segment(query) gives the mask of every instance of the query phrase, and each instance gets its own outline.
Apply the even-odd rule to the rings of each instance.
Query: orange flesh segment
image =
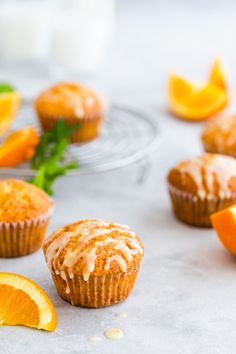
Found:
[[[220,61],[216,60],[213,65],[208,82],[200,87],[196,86],[179,76],[172,73],[169,78],[169,85],[168,89],[169,107],[170,111],[176,116],[185,120],[190,120],[194,121],[207,119],[224,109],[228,103],[228,92],[225,78],[221,66]]]
[[[57,323],[57,316],[54,307],[46,293],[35,283],[32,281],[19,275],[10,273],[0,273],[0,325],[21,325],[51,331],[55,330]]]
[[[227,85],[224,72],[223,73],[222,65],[219,59],[216,59],[213,64],[210,74],[209,78],[209,82],[210,82],[223,89],[227,89]]]
[[[14,289],[14,287],[9,285],[0,285],[0,295],[1,293],[0,302],[0,322],[3,326],[5,324],[16,325],[23,324],[27,326],[33,327],[37,327],[39,320],[39,311],[37,306],[34,301],[32,301],[29,295],[21,290],[17,289]]]
[[[213,84],[209,83],[202,87],[198,88],[185,81],[187,80],[181,80],[174,75],[169,80],[169,106],[172,113],[178,117],[188,120],[201,120],[206,119],[225,108],[228,102],[227,92]]]
[[[11,133],[6,139],[0,146],[0,167],[10,167],[15,166],[23,162],[32,158],[35,152],[36,147],[39,141],[39,138],[36,130],[32,127],[26,127],[18,131]]]
[[[21,99],[20,95],[16,92],[11,92],[13,93],[6,93],[0,94],[0,135],[1,135],[8,129],[12,122],[17,112],[20,105]]]
[[[220,240],[226,249],[235,255],[236,255],[236,206],[232,206],[234,207],[231,207],[216,213],[211,216],[211,218],[212,224]]]
[[[191,84],[189,82],[182,78],[174,74],[172,74],[170,78],[170,83],[169,81],[170,87],[170,93],[171,93],[173,98],[176,97],[176,99],[180,99],[181,100],[184,96],[185,98],[188,94],[192,93],[193,88]]]

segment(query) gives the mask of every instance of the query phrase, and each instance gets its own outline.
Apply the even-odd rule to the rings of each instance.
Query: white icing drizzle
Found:
[[[51,242],[46,250],[46,260],[52,273],[56,268],[61,267],[61,277],[65,280],[67,287],[66,291],[69,291],[67,278],[64,271],[66,271],[71,279],[73,276],[73,267],[81,258],[82,262],[82,273],[85,281],[89,279],[90,274],[94,271],[97,257],[98,257],[97,250],[107,245],[111,245],[111,250],[120,251],[116,254],[111,254],[106,260],[104,270],[109,270],[112,262],[116,262],[124,273],[127,269],[127,262],[131,262],[134,254],[143,254],[143,250],[134,232],[130,231],[129,227],[107,223],[100,220],[92,219],[81,220],[77,225],[71,225],[69,232],[63,232],[63,228],[52,235],[45,243],[46,248],[48,242]],[[58,258],[63,250],[66,250],[62,264],[57,264]],[[73,243],[72,247],[67,247],[68,243],[73,238]],[[92,239],[94,242],[90,242]]]
[[[229,148],[236,147],[236,116],[223,116],[207,124],[204,129],[202,134],[203,138],[206,138],[205,144],[206,143],[208,139],[216,143],[216,146],[219,152],[221,151],[225,151],[225,149]]]
[[[83,108],[78,106],[76,109],[76,116],[80,118],[83,118],[85,113],[84,112]]]
[[[93,107],[93,106],[95,102],[95,101],[94,97],[90,95],[89,97],[89,94],[86,98],[86,102],[85,100],[87,106],[89,107]]]
[[[194,182],[195,182],[198,189],[198,195],[203,198],[208,194],[214,194],[214,181],[217,181],[219,188],[220,195],[223,196],[231,195],[231,191],[229,185],[229,181],[232,177],[236,176],[236,161],[234,158],[226,156],[205,154],[194,159],[182,163],[177,166],[180,172],[190,175]]]
[[[46,260],[47,262],[50,266],[50,268],[54,267],[58,257],[62,251],[69,241],[71,236],[71,233],[67,232],[61,235],[52,242],[48,247],[46,253]],[[48,238],[45,243],[46,244],[49,240]]]
[[[125,260],[119,255],[116,255],[109,257],[106,262],[105,269],[105,270],[109,270],[110,268],[110,266],[111,262],[115,261],[119,266],[122,271],[125,272],[126,272],[127,268],[127,265]]]
[[[69,294],[70,292],[70,290],[66,274],[64,271],[61,271],[60,274],[63,280],[65,281],[66,285],[66,294]]]

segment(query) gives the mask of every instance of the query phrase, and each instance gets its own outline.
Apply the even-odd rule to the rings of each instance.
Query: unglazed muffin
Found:
[[[129,295],[134,285],[139,270],[143,255],[143,246],[138,236],[127,227],[94,219],[84,219],[64,227],[53,233],[44,243],[43,248],[46,260],[59,294],[63,299],[74,305],[97,308],[111,305],[125,300]]]
[[[225,116],[216,119],[210,122],[205,125],[202,134],[202,141],[204,148],[206,152],[223,154],[232,156],[236,158],[236,116]]]
[[[204,155],[180,163],[169,171],[168,178],[168,185],[174,213],[178,219],[188,224],[204,227],[211,227],[210,215],[235,203],[236,203],[236,161],[234,158],[222,155],[212,154],[202,154]]]
[[[14,179],[0,180],[0,257],[17,257],[32,253],[41,247],[50,218],[52,206],[52,202],[45,192],[38,188],[26,182]]]
[[[75,83],[60,83],[48,89],[40,94],[35,100],[34,104],[39,120],[44,131],[49,131],[54,127],[55,123],[58,119],[64,119],[70,125],[78,125],[78,129],[73,134],[71,138],[71,142],[85,142],[94,139],[99,135],[101,126],[104,116],[104,110],[101,101],[98,97],[97,94],[90,89]]]

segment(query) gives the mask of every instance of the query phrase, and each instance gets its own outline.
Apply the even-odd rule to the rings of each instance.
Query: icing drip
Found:
[[[50,266],[50,268],[55,267],[56,262],[61,252],[67,244],[69,242],[71,235],[71,233],[67,232],[60,236],[51,243],[47,249],[46,254],[46,260]]]
[[[114,256],[109,257],[106,262],[105,269],[105,270],[109,270],[111,262],[115,261],[119,266],[122,271],[125,272],[127,269],[127,265],[125,261],[122,257],[118,255],[114,255]]]
[[[233,158],[225,156],[221,156],[207,155],[208,154],[198,157],[193,160],[181,163],[178,167],[181,173],[185,173],[191,176],[191,177],[197,186],[199,196],[205,197],[206,193],[214,194],[215,180],[219,188],[219,193],[223,196],[231,195],[231,191],[229,185],[229,181],[232,177],[236,176],[236,160]]]
[[[118,254],[111,254],[106,260],[104,270],[109,270],[112,262],[116,262],[124,273],[127,269],[127,262],[131,262],[134,254],[143,254],[143,250],[137,238],[135,233],[125,226],[111,224],[98,220],[90,219],[92,220],[83,220],[76,225],[71,225],[70,231],[63,233],[63,229],[56,232],[46,241],[45,245],[52,240],[47,249],[46,250],[46,259],[50,269],[53,272],[55,268],[61,267],[63,269],[60,273],[67,285],[67,289],[69,290],[67,278],[64,271],[65,269],[71,279],[73,276],[73,268],[80,259],[82,263],[82,273],[85,281],[89,279],[90,274],[94,271],[97,258],[99,255],[103,254],[103,247],[109,246],[112,251],[118,251]],[[67,251],[64,255],[62,264],[57,264],[57,261],[62,251]],[[69,248],[67,246],[69,241],[73,241]],[[99,254],[96,253],[100,250]]]
[[[60,273],[63,280],[65,281],[66,285],[66,294],[69,294],[70,292],[70,290],[66,274],[64,271],[61,271]]]

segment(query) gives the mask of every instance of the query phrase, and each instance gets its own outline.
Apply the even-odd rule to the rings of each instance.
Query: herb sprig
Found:
[[[15,91],[15,89],[11,84],[4,82],[0,82],[0,93],[10,93]]]
[[[70,170],[77,169],[79,166],[77,161],[73,161],[68,163],[65,162],[65,155],[69,144],[70,138],[73,132],[78,129],[79,125],[68,126],[63,119],[59,119],[56,123],[52,131],[44,133],[40,138],[40,141],[37,147],[36,152],[31,162],[31,167],[38,172],[36,175],[30,182],[38,187],[42,189],[52,196],[53,192],[53,184],[57,178],[66,174]]]

